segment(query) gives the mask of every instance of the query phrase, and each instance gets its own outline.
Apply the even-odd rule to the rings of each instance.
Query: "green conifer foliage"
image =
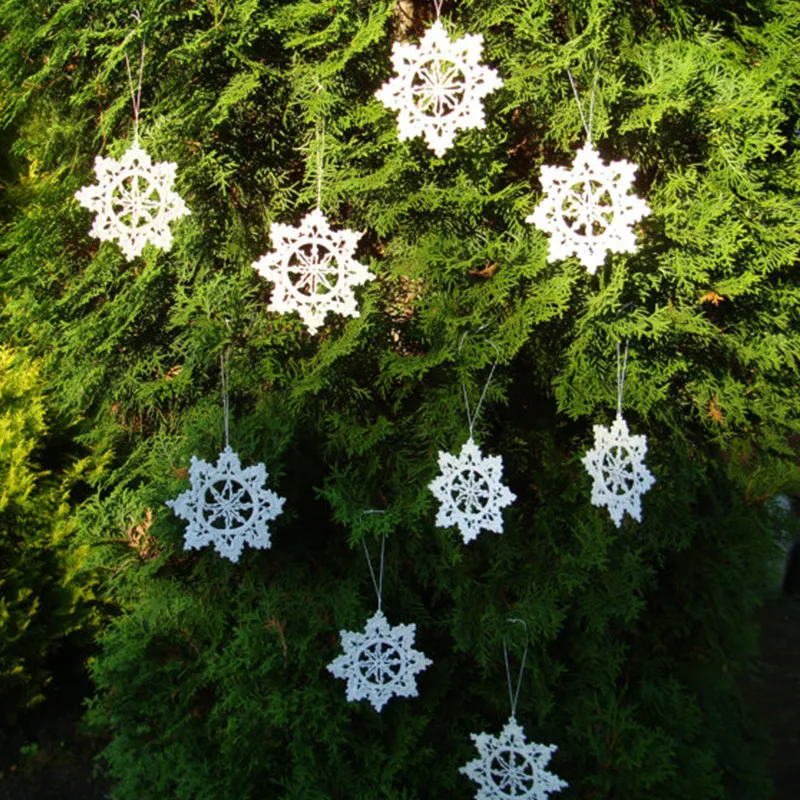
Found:
[[[51,675],[54,657],[69,635],[88,629],[90,619],[89,590],[81,576],[82,560],[80,548],[69,549],[66,544],[72,532],[65,486],[52,485],[45,474],[36,471],[33,462],[34,452],[41,447],[47,434],[46,411],[38,365],[26,358],[23,353],[0,346],[0,566],[0,720],[3,726],[0,737],[4,736],[16,722],[20,712],[40,702]]]
[[[432,798],[469,796],[475,789],[457,770],[475,754],[468,733],[499,730],[509,713],[501,640],[520,658],[525,638],[508,617],[525,619],[531,647],[517,715],[532,740],[559,745],[551,769],[571,784],[561,797],[691,800],[766,798],[769,793],[749,746],[731,680],[752,646],[751,612],[762,594],[771,546],[771,523],[760,499],[798,484],[790,437],[798,432],[798,265],[800,249],[798,111],[800,17],[789,0],[749,2],[470,0],[445,3],[443,13],[453,34],[480,33],[505,86],[485,100],[487,128],[462,132],[443,160],[418,140],[398,142],[396,120],[373,96],[389,74],[392,40],[419,37],[433,16],[433,3],[299,0],[146,0],[138,29],[125,6],[110,0],[1,1],[0,115],[16,132],[13,149],[20,172],[9,192],[14,214],[2,234],[2,333],[45,358],[58,411],[84,418],[79,441],[106,459],[73,523],[122,612],[102,634],[90,717],[113,735],[105,754],[123,800],[146,797]],[[587,101],[597,66],[594,140],[603,157],[638,163],[636,189],[652,210],[638,227],[639,252],[611,256],[593,277],[574,259],[549,264],[546,236],[523,222],[540,198],[539,167],[569,163],[585,137],[566,69]],[[297,317],[267,312],[270,288],[249,265],[267,250],[271,222],[295,223],[316,204],[315,133],[322,118],[326,127],[322,206],[333,224],[365,232],[358,254],[378,278],[358,289],[361,317],[333,318],[312,338]],[[137,55],[142,35],[147,42],[140,137],[154,159],[178,163],[177,189],[193,213],[173,227],[173,249],[126,262],[116,245],[89,238],[90,215],[73,200],[98,154],[120,156],[133,131],[123,55]],[[286,510],[271,526],[273,546],[229,564],[210,550],[183,552],[183,524],[163,504],[185,490],[190,456],[214,462],[224,443],[219,358],[231,343],[232,445],[246,463],[264,462]],[[418,646],[435,664],[419,676],[419,698],[391,700],[380,716],[368,704],[350,704],[325,667],[339,652],[339,629],[360,630],[376,604],[359,541],[376,546],[388,534],[384,609],[391,623],[416,622]],[[437,473],[437,451],[456,452],[468,435],[461,382],[475,404],[495,357],[489,337],[501,356],[474,434],[486,453],[503,454],[506,481],[519,500],[504,512],[505,532],[464,545],[456,531],[435,529],[435,504],[427,486]],[[590,481],[580,462],[596,423],[610,423],[616,408],[615,345],[631,339],[624,412],[634,432],[648,434],[648,464],[658,482],[644,498],[643,521],[616,528],[590,501]]]

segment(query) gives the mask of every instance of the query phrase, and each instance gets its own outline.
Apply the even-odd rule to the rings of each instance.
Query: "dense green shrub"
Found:
[[[20,712],[41,701],[52,672],[52,661],[70,635],[86,630],[90,620],[89,590],[81,576],[84,548],[67,548],[72,533],[66,484],[59,484],[35,468],[36,452],[48,438],[47,413],[39,367],[21,352],[0,346],[0,710],[0,737],[17,721]]]
[[[113,736],[106,753],[120,798],[421,798],[470,796],[471,785],[457,769],[474,754],[468,733],[499,728],[508,713],[501,639],[519,659],[525,641],[508,616],[525,619],[531,646],[518,714],[531,739],[559,745],[552,768],[572,785],[561,797],[679,800],[768,797],[733,691],[733,677],[752,644],[751,611],[760,598],[771,547],[770,521],[761,499],[798,481],[788,436],[798,432],[798,285],[800,153],[796,142],[799,20],[794,2],[466,0],[443,7],[454,32],[481,32],[505,86],[486,100],[487,129],[462,133],[444,160],[435,158],[420,140],[398,143],[395,122],[373,95],[389,74],[392,36],[419,36],[433,9],[425,3],[155,0],[140,5],[147,44],[141,137],[154,158],[178,162],[177,189],[191,207],[168,254],[150,249],[129,265],[116,246],[89,238],[90,217],[71,197],[91,176],[93,157],[123,153],[132,132],[122,52],[138,53],[128,6],[107,0],[38,3],[3,0],[2,119],[17,126],[13,150],[25,169],[13,189],[16,213],[3,235],[1,331],[46,357],[58,410],[85,418],[79,441],[109,460],[73,523],[123,612],[102,635],[90,716]],[[584,135],[565,69],[588,97],[596,62],[600,73],[593,131],[602,156],[638,163],[637,189],[653,210],[639,227],[640,251],[609,258],[593,277],[574,259],[548,264],[546,237],[522,222],[539,198],[539,166],[569,163]],[[323,208],[335,224],[365,231],[359,253],[379,278],[359,290],[361,317],[333,320],[313,338],[296,317],[266,312],[269,287],[249,265],[268,248],[268,223],[296,221],[315,204],[315,129],[327,120]],[[206,551],[183,552],[183,525],[163,504],[186,488],[190,455],[214,461],[223,443],[218,358],[231,342],[232,445],[247,463],[266,462],[272,488],[288,499],[268,552],[246,551],[236,566]],[[378,533],[388,532],[385,610],[391,622],[417,622],[419,647],[435,662],[419,679],[420,698],[391,701],[380,716],[364,704],[351,704],[324,666],[338,654],[338,630],[359,628],[375,606],[360,540],[377,547]],[[519,499],[505,513],[505,533],[464,545],[455,532],[436,529],[428,484],[437,473],[437,450],[455,451],[468,436],[460,382],[477,398],[495,357],[484,336],[498,347],[501,360],[475,433],[486,452],[503,454],[506,480]],[[616,403],[614,345],[629,337],[632,352],[624,406],[633,430],[648,434],[648,462],[658,482],[644,500],[644,521],[615,528],[589,501],[589,481],[580,462],[596,423],[612,419]]]

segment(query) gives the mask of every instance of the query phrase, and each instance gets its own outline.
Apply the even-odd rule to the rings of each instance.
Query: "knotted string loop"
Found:
[[[324,162],[325,136],[326,131],[324,114],[320,113],[317,118],[316,127],[315,154],[316,175],[317,187],[317,209],[321,210],[323,172]],[[319,93],[323,89],[322,85],[318,82],[315,91]]]
[[[475,423],[477,419],[488,389],[500,359],[500,352],[496,345],[489,339],[483,340],[493,348],[496,354],[496,358],[492,366],[488,377],[476,406],[474,414],[471,412],[466,383],[462,381],[462,390],[464,398],[470,435],[471,440],[473,437]],[[460,357],[464,342],[470,331],[466,331],[461,338],[458,350],[458,354]]]
[[[516,690],[513,689],[508,651],[505,636],[503,639],[503,645],[505,665],[511,710],[511,716],[515,719],[517,705],[529,648],[529,644],[527,640],[527,634],[528,630],[527,625],[523,620],[516,618],[510,618],[507,622],[514,623],[520,623],[525,627],[526,633],[526,643],[522,659],[518,676]]]
[[[232,343],[228,343],[220,358],[221,383],[224,419],[225,447],[230,447],[230,412],[229,389],[228,367],[232,347]],[[225,319],[225,325],[230,333],[230,324],[228,319]]]
[[[626,339],[625,344],[624,358],[621,361],[620,352],[620,343],[618,340],[616,345],[617,355],[617,409],[617,416],[622,417],[622,405],[623,393],[628,361],[630,339]]]
[[[590,106],[588,120],[584,112],[583,106],[571,70],[567,69],[568,77],[576,100],[583,125],[587,135],[587,140],[591,145],[592,139],[592,130],[596,91],[599,69],[596,56],[595,61],[595,70],[590,99]]]
[[[139,114],[141,105],[141,101],[143,70],[145,54],[145,41],[143,36],[142,41],[139,66],[138,80],[136,88],[134,90],[130,61],[126,50],[124,56],[131,99],[133,109],[134,121],[134,141],[138,144],[139,130]],[[131,15],[136,19],[137,27],[141,25],[140,11],[136,10]]]
[[[377,598],[378,611],[380,612],[382,608],[382,595],[384,572],[386,535],[382,533],[379,573],[377,579],[367,545],[365,539],[362,539],[362,543],[366,557],[369,570]],[[386,513],[378,510],[367,510],[363,514],[378,513]]]

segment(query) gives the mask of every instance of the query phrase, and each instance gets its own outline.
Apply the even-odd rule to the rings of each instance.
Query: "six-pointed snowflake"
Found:
[[[610,429],[594,424],[594,448],[584,455],[582,462],[593,481],[591,502],[597,507],[606,506],[616,526],[620,527],[626,510],[636,521],[641,521],[641,496],[654,484],[655,479],[643,462],[647,450],[646,435],[630,435],[626,421],[618,414]]]
[[[649,212],[647,202],[631,192],[637,166],[625,160],[604,164],[598,152],[587,142],[576,154],[571,168],[544,165],[541,171],[541,182],[545,197],[526,221],[550,235],[548,261],[561,260],[575,254],[592,275],[604,261],[607,252],[636,252],[636,239],[632,226]]]
[[[517,498],[502,482],[502,456],[484,457],[472,437],[463,446],[458,456],[439,451],[439,466],[441,473],[429,486],[435,497],[442,502],[435,521],[438,527],[458,526],[466,544],[477,536],[482,529],[501,534],[503,530],[502,510]]]
[[[379,713],[393,695],[401,697],[417,696],[416,674],[429,666],[432,662],[413,647],[416,628],[414,624],[389,625],[382,611],[378,610],[368,621],[363,633],[342,630],[340,633],[344,652],[326,667],[335,677],[348,680],[346,695],[349,702],[367,699]]]
[[[483,98],[503,84],[495,70],[480,64],[483,40],[482,36],[469,34],[453,41],[438,19],[426,32],[418,46],[396,41],[393,47],[392,61],[395,75],[378,90],[376,97],[389,109],[398,112],[398,127],[401,140],[423,135],[429,147],[440,157],[452,146],[455,134],[459,129],[484,128]]]
[[[557,750],[556,746],[526,742],[524,731],[512,715],[499,736],[495,737],[485,733],[471,735],[480,756],[460,768],[460,772],[480,785],[475,796],[476,800],[546,800],[549,794],[567,787],[567,783],[548,771],[546,767],[553,753]]]
[[[354,257],[356,247],[362,234],[351,230],[333,231],[320,208],[316,208],[305,216],[298,227],[277,223],[272,224],[270,230],[274,251],[263,256],[252,265],[262,276],[275,284],[269,309],[281,313],[298,312],[312,334],[322,326],[328,310],[352,317],[359,316],[353,291],[353,286],[375,278],[374,274]]]
[[[271,541],[267,523],[281,514],[285,500],[270,490],[263,488],[268,476],[263,464],[242,468],[239,457],[229,446],[220,454],[216,467],[192,455],[189,473],[192,485],[176,499],[166,502],[176,515],[187,521],[184,549],[198,549],[212,542],[220,555],[236,563],[245,543],[256,549],[269,549]]]
[[[90,234],[102,240],[116,240],[129,261],[139,255],[147,242],[164,250],[170,250],[172,239],[169,223],[190,213],[183,200],[172,189],[176,174],[176,164],[172,162],[152,162],[148,153],[135,141],[119,160],[96,156],[94,169],[98,184],[83,187],[74,194],[81,205],[96,212]]]

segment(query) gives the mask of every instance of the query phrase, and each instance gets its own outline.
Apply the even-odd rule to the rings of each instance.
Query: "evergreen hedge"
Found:
[[[433,15],[433,3],[299,0],[144,0],[138,29],[127,5],[107,0],[1,1],[0,118],[13,129],[14,177],[0,263],[1,335],[44,359],[55,414],[84,419],[75,438],[103,467],[86,476],[92,493],[71,516],[74,547],[89,547],[87,570],[101,569],[120,612],[101,635],[89,718],[113,735],[105,754],[121,798],[414,798],[471,796],[475,788],[457,769],[476,754],[468,733],[499,730],[509,713],[502,650],[504,636],[518,662],[526,639],[508,617],[525,619],[531,646],[517,715],[531,740],[559,745],[551,769],[571,784],[564,797],[698,800],[769,797],[735,693],[734,676],[753,646],[752,611],[762,595],[773,535],[763,498],[798,485],[790,437],[798,432],[798,332],[800,15],[792,1],[475,0],[444,4],[443,15],[454,34],[483,33],[485,62],[498,68],[504,87],[486,99],[486,129],[462,132],[443,160],[418,140],[398,142],[396,120],[373,96],[389,75],[392,38],[418,38]],[[605,160],[625,158],[638,164],[636,189],[652,209],[638,229],[638,253],[611,256],[593,277],[574,259],[547,263],[547,237],[523,222],[540,198],[540,166],[568,163],[585,138],[566,70],[586,98],[599,68],[593,138]],[[267,312],[270,288],[249,265],[267,250],[270,222],[296,223],[316,202],[315,132],[326,121],[323,208],[335,225],[365,231],[358,255],[379,277],[359,290],[361,317],[333,319],[313,338],[297,317]],[[171,252],[149,249],[129,264],[116,246],[89,238],[90,215],[72,197],[91,177],[95,154],[118,156],[131,144],[131,115],[123,57],[136,52],[146,38],[141,140],[154,158],[178,163],[177,189],[193,213],[175,226]],[[183,549],[183,524],[163,504],[184,490],[191,455],[214,462],[224,440],[218,359],[231,343],[232,445],[246,463],[265,462],[273,489],[287,500],[267,551],[246,550],[237,564]],[[376,547],[380,533],[388,534],[384,607],[390,622],[416,622],[418,646],[435,664],[419,676],[419,698],[391,701],[380,716],[367,704],[350,704],[325,667],[339,652],[339,629],[359,630],[376,603],[360,542]],[[455,530],[437,530],[429,483],[437,473],[437,452],[456,452],[468,435],[461,382],[476,399],[495,357],[489,337],[501,355],[475,434],[485,453],[503,454],[505,479],[519,500],[504,512],[505,532],[464,545]],[[619,530],[590,501],[590,481],[580,462],[596,423],[610,423],[616,408],[615,345],[631,339],[624,412],[633,430],[648,435],[647,461],[658,482],[645,497],[642,524],[627,520]]]

